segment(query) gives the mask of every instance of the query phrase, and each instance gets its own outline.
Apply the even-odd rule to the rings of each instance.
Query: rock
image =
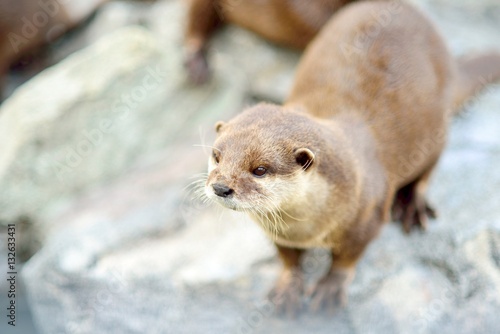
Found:
[[[334,316],[306,313],[298,320],[281,319],[273,315],[273,305],[265,301],[265,295],[279,271],[272,244],[249,218],[227,211],[220,211],[192,200],[189,193],[181,190],[189,176],[204,163],[203,152],[189,145],[180,145],[163,158],[83,197],[60,218],[44,248],[29,261],[23,272],[37,323],[47,333],[105,333],[111,331],[126,333],[141,333],[146,323],[149,333],[179,332],[194,333],[302,333],[306,332],[325,333],[337,332],[342,333],[457,333],[494,332],[497,328],[496,316],[500,310],[499,277],[500,211],[494,196],[500,177],[494,168],[500,161],[496,147],[499,138],[464,141],[459,135],[464,128],[491,118],[500,92],[497,88],[481,100],[467,116],[454,122],[449,147],[440,164],[431,188],[431,199],[439,208],[440,218],[431,224],[428,232],[405,236],[397,224],[389,224],[369,249],[359,265],[357,276],[350,290],[350,304]],[[325,271],[328,258],[324,252],[312,251],[304,261],[309,285]],[[470,162],[474,152],[481,152],[483,160]],[[59,314],[60,321],[55,321],[48,315]],[[499,131],[500,122],[489,122]]]
[[[141,25],[146,21],[147,17],[150,13],[151,4],[146,3],[143,1],[108,1],[100,7],[91,20],[77,30],[66,36],[58,43],[51,48],[51,62],[56,63],[64,59],[73,53],[87,47],[106,34],[115,30],[132,25]]]
[[[164,55],[156,48],[154,39],[145,31],[138,28],[130,28],[102,40],[92,47],[47,70],[22,87],[3,105],[0,117],[0,139],[4,145],[0,158],[0,182],[2,190],[0,194],[1,219],[11,221],[23,213],[33,217],[51,199],[70,191],[84,187],[104,177],[109,177],[122,170],[133,161],[133,151],[142,145],[127,138],[139,135],[144,129],[137,123],[137,115],[144,112],[155,112],[147,109],[150,101],[161,98],[162,88],[166,89],[167,71],[165,62],[161,62]],[[152,85],[150,90],[136,84],[146,77],[151,79]],[[111,146],[121,138],[122,145]],[[117,101],[112,106],[104,101]],[[117,146],[123,148],[118,152],[114,151]]]
[[[438,209],[439,218],[431,223],[428,231],[405,236],[397,224],[390,223],[370,246],[358,267],[357,275],[349,291],[350,304],[334,315],[305,313],[298,320],[278,318],[273,313],[274,306],[264,298],[280,269],[271,243],[253,222],[241,215],[196,201],[196,182],[186,189],[194,174],[204,170],[209,149],[192,145],[210,143],[213,120],[228,118],[240,109],[242,101],[253,98],[284,99],[297,55],[271,46],[251,34],[235,28],[227,29],[215,39],[212,52],[215,80],[208,87],[194,88],[184,85],[179,53],[181,12],[177,1],[156,3],[147,25],[156,35],[136,27],[118,31],[46,72],[30,88],[22,87],[17,94],[48,90],[47,84],[74,87],[67,74],[71,67],[75,73],[103,73],[82,82],[88,89],[68,89],[72,96],[34,102],[18,100],[44,116],[59,117],[54,139],[44,127],[36,126],[38,131],[25,134],[23,145],[13,146],[21,160],[19,174],[10,173],[20,185],[18,193],[13,192],[14,186],[0,173],[0,184],[18,199],[31,199],[7,211],[9,218],[29,213],[47,232],[43,248],[29,260],[22,272],[35,320],[42,333],[250,333],[494,333],[498,331],[498,315],[500,311],[500,210],[498,206],[500,125],[500,85],[489,87],[485,93],[471,100],[464,113],[453,122],[448,146],[435,174],[430,189],[430,200]],[[110,105],[139,84],[151,64],[164,64],[170,76],[160,91],[129,113],[131,119],[95,150],[100,155],[80,162],[86,167],[69,177],[67,186],[49,185],[47,173],[36,178],[41,152],[61,152],[61,142],[77,144],[82,137],[72,126],[77,121],[84,126],[105,119]],[[473,20],[474,27],[458,23],[469,14],[463,9],[446,10],[451,1],[417,1],[432,11],[457,54],[499,40],[489,33],[498,28],[498,21]],[[327,268],[329,258],[324,251],[312,250],[303,261],[308,284],[312,284]],[[0,171],[11,168],[13,153],[1,151]],[[5,114],[0,114],[0,136],[18,126],[16,122],[4,123]],[[276,89],[270,86],[281,79],[284,85]],[[273,70],[282,59],[286,59],[281,70]],[[49,103],[65,106],[61,113]],[[31,188],[22,182],[38,180]],[[28,114],[27,109],[16,109],[17,114]],[[37,137],[43,139],[43,145],[35,146]],[[123,58],[115,56],[119,50],[124,50]],[[92,89],[94,77],[100,89]],[[163,19],[167,8],[171,19]],[[96,64],[109,59],[105,65]]]
[[[200,148],[183,145],[171,150],[151,165],[140,168],[112,184],[91,193],[78,201],[78,205],[60,217],[44,248],[30,260],[30,266],[24,271],[31,298],[38,307],[34,308],[35,319],[45,332],[78,333],[111,330],[127,333],[142,331],[136,325],[122,322],[123,326],[101,319],[102,312],[113,309],[117,317],[124,312],[120,307],[124,307],[131,312],[137,312],[151,320],[147,332],[161,332],[165,322],[187,320],[182,304],[162,304],[165,299],[188,301],[186,296],[177,294],[176,290],[186,283],[201,287],[223,281],[231,282],[244,275],[252,264],[267,259],[272,252],[271,245],[254,225],[246,223],[234,223],[237,218],[229,214],[225,223],[214,219],[213,212],[193,201],[182,192],[185,180],[204,164],[206,156]],[[155,311],[127,301],[133,288],[136,299],[148,298],[151,286],[147,282],[145,290],[137,289],[136,284],[143,284],[143,280],[154,282],[163,293],[156,295]],[[45,311],[57,311],[60,306],[73,310],[75,318],[68,318],[63,322],[48,321]],[[79,295],[74,299],[68,297],[66,286]],[[67,305],[53,305],[54,298],[59,299]],[[251,255],[246,254],[246,250],[259,246]],[[51,282],[49,287],[38,283]],[[227,254],[227,249],[235,249],[231,253]],[[49,267],[55,269],[50,272],[45,269]],[[241,235],[247,236],[244,240],[239,239]],[[60,254],[53,258],[52,253]],[[170,292],[164,296],[165,289]]]
[[[151,6],[149,18],[145,13],[144,6],[134,3],[111,3],[104,6],[90,26],[77,36],[76,41],[67,44],[56,58],[63,56],[95,39],[100,31],[112,31],[117,27],[142,21],[152,32],[138,27],[122,28],[43,72],[21,87],[0,108],[0,140],[5,143],[0,153],[0,223],[14,222],[22,217],[39,224],[50,219],[51,212],[82,191],[123,173],[143,155],[156,151],[186,132],[185,127],[193,119],[205,116],[214,121],[227,111],[236,112],[241,103],[252,98],[278,102],[283,100],[289,88],[298,54],[274,47],[249,33],[236,28],[228,29],[216,38],[211,56],[211,64],[214,69],[214,80],[207,86],[195,88],[187,85],[182,64],[181,46],[184,11],[182,4],[177,1],[160,1]],[[151,78],[153,88],[147,89],[144,80]],[[254,54],[260,54],[260,62],[255,62]]]
[[[237,110],[243,99],[238,71],[226,66],[234,74],[226,80],[214,81],[211,85],[195,90],[183,88],[185,84],[178,53],[170,53],[159,46],[155,37],[143,28],[131,27],[112,33],[84,51],[75,54],[59,64],[47,70],[19,89],[3,106],[0,115],[0,140],[3,144],[0,154],[0,221],[14,221],[21,216],[26,216],[35,221],[43,221],[44,214],[51,210],[50,204],[121,174],[147,153],[158,151],[185,134],[185,128],[206,117],[214,122],[217,116],[229,111]],[[215,113],[210,113],[211,108],[218,109]]]

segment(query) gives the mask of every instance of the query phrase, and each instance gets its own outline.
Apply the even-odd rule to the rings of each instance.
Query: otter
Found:
[[[230,209],[246,212],[275,243],[284,268],[269,296],[279,310],[293,313],[300,309],[305,290],[300,265],[301,256],[306,249],[318,247],[331,250],[332,262],[328,272],[310,291],[310,306],[313,310],[337,308],[347,303],[347,289],[355,274],[355,267],[367,246],[378,234],[385,222],[393,218],[401,221],[405,230],[410,231],[414,227],[426,228],[428,218],[436,214],[425,198],[429,179],[445,144],[449,120],[469,96],[477,92],[487,83],[500,79],[500,53],[483,54],[456,60],[451,56],[437,30],[420,10],[401,2],[379,1],[353,3],[340,10],[328,23],[306,50],[299,63],[292,90],[283,105],[261,103],[248,109],[228,122],[218,122],[215,128],[217,132],[205,185],[205,193],[208,198]],[[375,17],[385,17],[382,22]]]
[[[0,3],[0,102],[4,78],[12,64],[27,54],[47,44],[52,42],[85,19],[99,6],[108,0],[74,1],[65,1],[51,0],[43,1],[21,0],[2,0]]]
[[[190,80],[198,85],[207,81],[210,73],[207,58],[207,49],[210,38],[216,29],[222,27],[226,22],[238,25],[254,32],[276,43],[296,49],[303,50],[319,31],[332,15],[336,11],[346,4],[354,0],[266,0],[262,1],[246,0],[191,0],[189,4],[187,24],[185,34],[185,64]]]

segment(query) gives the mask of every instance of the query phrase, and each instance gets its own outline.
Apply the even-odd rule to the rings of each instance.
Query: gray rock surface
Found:
[[[183,7],[179,1],[156,2],[148,13],[147,29],[138,26],[120,29],[130,23],[140,23],[145,20],[144,8],[135,3],[109,3],[99,12],[94,23],[71,43],[67,42],[61,56],[93,40],[99,40],[82,51],[72,55],[62,62],[46,70],[18,89],[0,108],[0,140],[3,144],[0,154],[0,223],[14,222],[23,216],[37,223],[49,220],[52,210],[72,196],[121,174],[145,155],[163,148],[184,133],[202,117],[213,121],[226,112],[236,112],[244,101],[257,96],[269,100],[282,101],[288,90],[298,54],[282,49],[273,49],[250,33],[230,28],[216,41],[211,58],[216,78],[211,84],[199,88],[191,87],[185,80],[180,50],[184,17]],[[100,40],[103,31],[114,31]],[[254,54],[260,54],[260,61],[255,63]]]
[[[151,119],[155,119],[155,113],[162,113],[155,107],[168,85],[169,80],[163,55],[155,45],[154,39],[139,29],[129,28],[98,42],[91,48],[73,56],[43,73],[19,89],[2,107],[0,118],[0,140],[3,144],[0,159],[1,208],[2,220],[11,221],[22,214],[32,217],[57,195],[64,195],[124,170],[124,166],[134,161],[134,155],[139,149],[163,145],[166,139],[159,119],[151,124],[146,123],[148,118],[137,118],[142,113],[148,113]],[[143,78],[151,78],[151,87],[129,85],[138,83]],[[171,115],[163,113],[164,121],[170,121]]]
[[[241,215],[198,204],[182,190],[182,178],[191,174],[189,170],[203,160],[203,153],[180,145],[170,159],[134,173],[80,200],[78,206],[59,219],[61,225],[23,271],[37,320],[46,333],[62,332],[67,333],[142,333],[145,329],[149,333],[331,333],[498,333],[497,315],[500,310],[500,210],[496,193],[500,180],[496,167],[500,163],[499,140],[486,135],[476,124],[483,122],[489,124],[490,130],[500,131],[500,118],[496,110],[500,105],[498,86],[480,100],[466,117],[454,123],[450,143],[432,183],[431,200],[439,208],[440,218],[431,224],[429,231],[405,236],[397,224],[388,224],[381,235],[370,247],[359,266],[357,276],[351,288],[349,307],[333,316],[305,313],[297,320],[282,319],[272,315],[273,305],[266,302],[264,296],[280,270],[271,244],[250,220]],[[328,258],[323,252],[313,251],[304,262],[310,284],[326,270]],[[183,172],[170,171],[182,177],[173,179],[163,173],[173,162]],[[47,321],[49,314],[59,313],[64,321]],[[464,131],[470,135],[467,141],[460,134]]]
[[[27,215],[45,232],[42,249],[24,266],[23,274],[35,320],[42,333],[332,333],[498,333],[500,326],[500,210],[498,197],[500,152],[500,85],[492,86],[470,103],[462,116],[453,121],[449,144],[433,179],[429,198],[439,210],[439,217],[426,232],[405,236],[397,224],[388,224],[359,264],[357,276],[350,290],[350,306],[334,315],[306,313],[296,320],[278,318],[264,296],[281,269],[271,243],[247,217],[197,202],[192,176],[204,171],[208,149],[201,146],[212,143],[213,121],[228,118],[253,99],[281,101],[288,91],[298,55],[265,42],[250,33],[234,28],[226,29],[215,39],[211,55],[216,79],[209,85],[198,89],[185,83],[180,51],[183,10],[178,1],[162,1],[154,4],[148,16],[134,11],[136,4],[109,4],[95,21],[117,27],[140,22],[146,27],[127,27],[104,36],[100,41],[46,71],[21,88],[2,107],[0,114],[0,160],[0,220],[8,222]],[[500,46],[498,11],[491,0],[473,4],[469,1],[415,1],[431,12],[455,54]],[[126,114],[98,144],[62,181],[49,166],[85,139],[82,131],[95,129],[99,122],[113,117],[113,104],[141,84],[151,66],[164,65],[166,79]],[[311,251],[304,264],[310,285],[327,269],[328,257],[323,251]],[[90,41],[100,30],[92,25],[87,32]]]

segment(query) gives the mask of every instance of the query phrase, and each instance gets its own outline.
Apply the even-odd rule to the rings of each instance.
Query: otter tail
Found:
[[[491,52],[493,53],[483,54],[471,57],[466,57],[458,59],[458,84],[454,96],[454,106],[455,113],[458,112],[468,99],[479,93],[486,85],[494,82],[500,80],[500,52]]]

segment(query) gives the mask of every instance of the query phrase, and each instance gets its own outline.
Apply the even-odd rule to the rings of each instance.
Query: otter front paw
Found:
[[[190,81],[197,85],[200,85],[208,81],[210,77],[210,71],[207,59],[206,53],[203,51],[199,51],[190,53],[185,57],[184,66],[186,68]]]
[[[310,304],[310,309],[315,312],[322,310],[332,312],[339,308],[343,307],[347,305],[347,289],[354,277],[354,269],[332,269],[329,273],[318,282],[309,293],[311,299]]]
[[[285,314],[290,317],[295,317],[302,309],[302,300],[304,293],[304,282],[302,273],[297,269],[293,270],[284,270],[275,285],[268,294],[268,298],[275,306],[276,313],[281,314]]]

